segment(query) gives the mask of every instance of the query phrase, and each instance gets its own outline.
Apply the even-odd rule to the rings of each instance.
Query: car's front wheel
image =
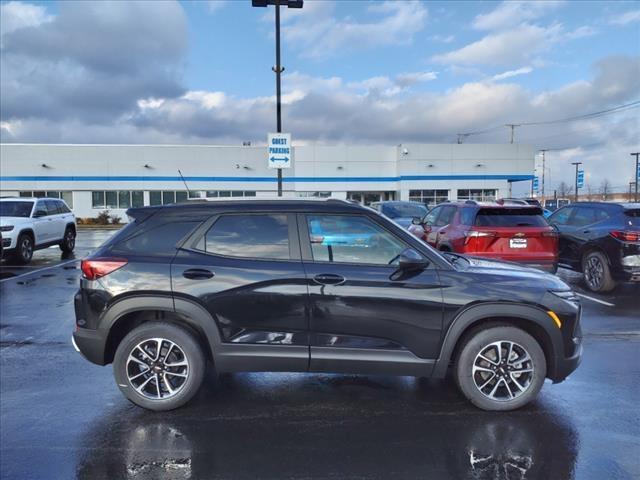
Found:
[[[76,240],[76,233],[74,229],[68,226],[65,231],[64,236],[59,246],[63,253],[70,253],[74,251]]]
[[[33,255],[34,249],[34,243],[33,238],[30,234],[22,233],[18,238],[16,247],[16,251],[14,255],[15,261],[20,264],[26,264],[30,263]]]
[[[122,393],[131,401],[137,405],[147,409],[158,411],[172,410],[185,404],[196,394],[202,384],[206,363],[202,349],[193,335],[183,328],[167,323],[152,322],[145,323],[131,331],[121,342],[116,351],[113,364],[115,378]]]
[[[607,292],[613,290],[616,284],[611,275],[611,271],[606,256],[602,253],[597,251],[593,251],[585,255],[582,261],[582,270],[585,283],[590,290],[594,292]]]
[[[523,406],[537,397],[546,376],[546,362],[543,350],[535,339],[526,332],[515,327],[505,325],[478,329],[465,339],[457,359],[455,370],[456,380],[462,392],[473,404],[482,409],[496,411],[512,410]]]

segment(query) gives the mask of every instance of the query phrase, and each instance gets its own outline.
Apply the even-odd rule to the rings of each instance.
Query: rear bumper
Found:
[[[105,365],[105,351],[107,336],[107,332],[100,330],[96,330],[80,328],[72,334],[72,343],[75,349],[91,362],[100,365]]]
[[[519,257],[494,254],[488,254],[480,252],[474,252],[472,253],[465,253],[466,255],[483,258],[489,260],[508,262],[519,264],[528,267],[536,268],[542,270],[553,273],[557,272],[558,264],[558,258],[556,257],[533,258],[529,257]]]

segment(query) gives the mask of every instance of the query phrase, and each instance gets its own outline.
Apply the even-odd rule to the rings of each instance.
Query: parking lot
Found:
[[[578,276],[565,270],[559,274],[582,295],[585,350],[582,366],[565,382],[555,386],[545,385],[538,400],[521,410],[504,413],[481,412],[464,400],[451,382],[402,377],[351,375],[263,373],[225,375],[215,380],[212,374],[194,401],[177,411],[155,414],[134,406],[121,397],[110,368],[91,365],[73,350],[69,339],[74,326],[73,297],[79,281],[79,260],[114,232],[101,230],[80,230],[75,256],[63,257],[57,247],[36,252],[31,266],[19,267],[3,263],[0,269],[0,421],[0,477],[7,478],[113,479],[118,478],[374,478],[627,479],[640,477],[640,328],[639,285],[623,285],[607,296],[584,292]]]

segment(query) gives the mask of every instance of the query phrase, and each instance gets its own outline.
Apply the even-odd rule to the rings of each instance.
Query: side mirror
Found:
[[[421,270],[425,269],[428,265],[429,261],[416,251],[414,249],[408,248],[403,251],[400,255],[398,260],[399,269],[405,271],[412,271]]]
[[[414,225],[422,225],[422,219],[419,217],[413,217],[411,223]]]
[[[38,218],[42,217],[47,216],[47,212],[44,210],[36,210],[33,216],[34,218]]]

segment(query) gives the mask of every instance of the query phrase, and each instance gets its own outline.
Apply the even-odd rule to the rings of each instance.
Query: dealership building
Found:
[[[0,149],[0,196],[50,196],[64,199],[79,217],[94,217],[106,209],[121,217],[130,206],[167,204],[194,198],[274,197],[277,188],[276,170],[269,168],[267,146],[161,145],[77,145],[55,144],[1,144]],[[535,163],[533,146],[517,144],[403,144],[392,146],[344,145],[313,145],[293,146],[291,168],[283,170],[283,197],[330,197],[354,200],[366,204],[382,200],[412,200],[431,205],[447,200],[491,200],[510,195],[512,183],[532,180]]]

